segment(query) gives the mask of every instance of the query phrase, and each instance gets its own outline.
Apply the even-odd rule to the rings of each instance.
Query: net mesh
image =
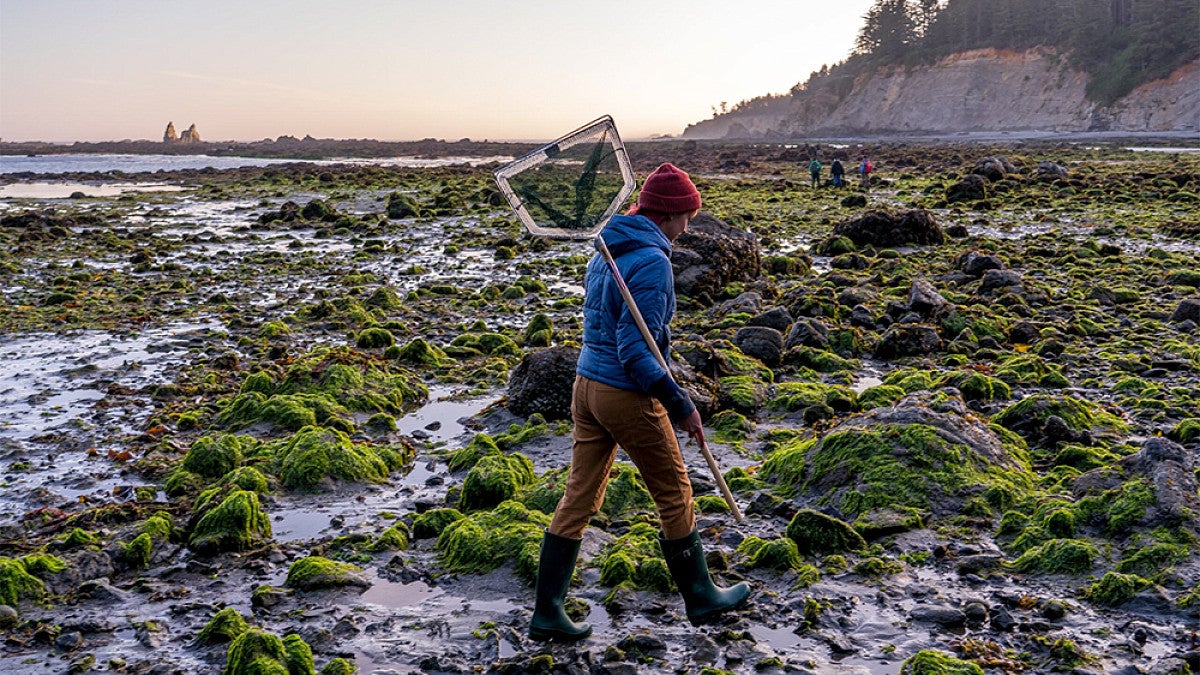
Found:
[[[594,235],[632,191],[632,180],[624,149],[610,120],[606,123],[591,125],[514,162],[497,173],[497,179],[516,211],[532,232],[549,236],[576,237]]]

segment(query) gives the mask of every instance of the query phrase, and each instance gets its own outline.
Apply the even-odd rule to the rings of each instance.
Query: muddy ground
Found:
[[[468,471],[450,469],[460,450],[488,437],[503,455],[527,457],[542,484],[521,483],[511,497],[532,504],[531,490],[543,484],[569,460],[569,424],[514,416],[504,404],[509,373],[527,353],[548,345],[525,330],[541,314],[553,324],[550,346],[579,340],[581,277],[589,245],[539,240],[524,234],[490,190],[488,168],[294,165],[122,175],[119,182],[181,186],[178,192],[127,191],[97,197],[19,197],[0,200],[0,578],[9,604],[0,609],[0,670],[11,672],[219,673],[231,661],[229,642],[203,631],[221,610],[233,608],[249,626],[278,637],[299,635],[322,672],[814,672],[815,673],[988,672],[1188,673],[1200,668],[1200,591],[1195,455],[1200,448],[1200,154],[1132,152],[1110,147],[977,145],[770,146],[639,144],[631,152],[639,175],[668,159],[692,172],[705,196],[705,211],[756,236],[764,268],[756,279],[735,280],[705,301],[683,298],[676,339],[735,361],[761,388],[760,400],[747,403],[731,392],[713,405],[724,415],[710,445],[748,515],[738,524],[709,500],[698,518],[721,583],[747,579],[756,589],[750,606],[717,625],[693,628],[676,594],[602,580],[601,560],[653,512],[637,505],[598,517],[585,539],[574,591],[596,633],[578,646],[542,645],[524,638],[534,593],[524,579],[520,554],[485,572],[457,571],[436,536],[417,536],[419,515],[460,506]],[[1091,421],[1054,437],[1041,423],[1023,439],[1029,478],[1007,504],[984,503],[983,490],[961,485],[957,501],[931,496],[905,527],[872,531],[865,548],[807,553],[782,565],[753,565],[746,539],[782,540],[793,514],[807,507],[855,524],[856,515],[814,481],[791,485],[762,467],[791,442],[817,441],[845,421],[947,381],[912,376],[974,371],[990,379],[962,415],[986,423],[1027,398],[1063,396],[1087,406]],[[220,476],[181,472],[198,440],[236,434],[259,444],[242,451],[238,465],[256,468],[268,481],[251,490],[271,524],[264,533],[213,552],[196,542],[197,514]],[[280,469],[277,445],[314,425],[403,461],[388,464],[385,477],[347,479],[329,473],[299,484]],[[816,318],[844,339],[819,351],[837,358],[747,364],[735,334],[754,317],[785,306],[792,321]],[[871,246],[830,242],[834,227],[871,211],[928,210],[952,234],[938,245]],[[1162,509],[1162,491],[1138,503],[1126,487],[1138,477],[1121,468],[1153,438],[1171,439],[1182,450],[1183,511]],[[909,295],[914,279],[927,278],[957,314],[913,322],[935,326],[940,340],[897,354],[879,348],[890,324],[919,311]],[[1080,520],[1053,541],[1072,540],[1096,552],[1085,564],[1031,570],[1015,535],[1044,532],[1055,509]],[[867,150],[880,171],[870,191],[807,187],[806,153],[842,154],[850,166]],[[296,368],[356,367],[388,387],[351,400],[320,386],[283,391]],[[992,255],[1020,276],[1020,292],[986,293],[964,272],[962,254]],[[307,589],[287,577],[295,562],[313,556],[351,564],[343,585]],[[987,156],[1004,156],[1015,171],[988,183],[985,195],[950,199],[956,185]],[[267,374],[268,394],[328,397],[287,399],[300,407],[241,418],[230,412]],[[48,180],[86,187],[115,182],[110,175],[6,176],[5,184]],[[822,385],[828,405],[782,401],[783,384]],[[698,495],[716,495],[707,467],[694,447],[684,449]],[[1135,512],[1117,523],[1105,501],[1130,502]],[[1080,485],[1104,473],[1100,507]],[[1100,593],[1102,580],[1129,582],[1128,593]],[[1038,162],[1055,162],[1066,176],[1038,175]],[[1135,565],[1139,551],[1160,552],[1151,565]],[[399,527],[403,542],[381,536]]]

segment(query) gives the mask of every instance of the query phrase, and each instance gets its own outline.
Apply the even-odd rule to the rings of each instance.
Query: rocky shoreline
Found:
[[[675,346],[680,376],[704,413],[715,454],[748,519],[734,523],[695,448],[685,448],[711,567],[723,581],[748,580],[756,590],[751,605],[719,625],[694,629],[659,575],[654,516],[636,473],[619,463],[605,505],[585,537],[573,609],[597,628],[582,645],[538,645],[523,635],[532,606],[531,560],[560,488],[571,441],[562,392],[579,334],[579,285],[589,246],[530,238],[503,209],[485,167],[410,168],[305,165],[121,175],[121,180],[183,185],[184,192],[63,200],[6,200],[0,211],[4,297],[1,386],[8,415],[0,426],[1,500],[12,512],[0,521],[0,668],[7,672],[407,672],[1183,673],[1200,669],[1200,508],[1196,461],[1200,445],[1200,277],[1194,264],[1200,251],[1200,156],[1066,145],[882,144],[859,147],[644,143],[630,151],[640,174],[666,158],[690,170],[704,193],[706,213],[675,251],[681,298]],[[881,171],[872,190],[809,188],[802,160],[810,150],[851,161],[868,152]],[[107,181],[112,175],[36,176],[38,180]]]

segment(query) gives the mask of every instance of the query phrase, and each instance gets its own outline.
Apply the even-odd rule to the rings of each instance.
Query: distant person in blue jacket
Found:
[[[591,634],[590,624],[573,622],[563,609],[585,528],[602,505],[611,467],[620,445],[637,467],[656,504],[662,527],[659,541],[669,570],[684,599],[688,618],[696,626],[745,603],[751,590],[744,582],[724,590],[713,585],[695,524],[692,489],[672,422],[698,441],[705,437],[701,417],[689,397],[659,363],[644,340],[604,259],[598,253],[589,262],[585,277],[583,344],[578,364],[571,409],[574,424],[572,458],[564,493],[543,539],[538,569],[535,608],[528,634],[534,640],[577,641]],[[682,234],[701,207],[701,196],[687,173],[666,162],[646,178],[635,206],[628,214],[614,216],[600,233],[663,356],[669,359],[670,333],[668,325],[675,311],[674,277],[670,261],[673,241]]]

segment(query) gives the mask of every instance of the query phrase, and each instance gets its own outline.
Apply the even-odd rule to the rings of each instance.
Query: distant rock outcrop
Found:
[[[201,142],[200,136],[195,124],[194,123],[180,135],[180,143],[197,143]]]
[[[194,123],[181,134],[177,136],[176,131],[172,122],[168,122],[163,138],[163,143],[174,144],[180,143],[185,144],[199,143],[201,140],[199,133]]]

